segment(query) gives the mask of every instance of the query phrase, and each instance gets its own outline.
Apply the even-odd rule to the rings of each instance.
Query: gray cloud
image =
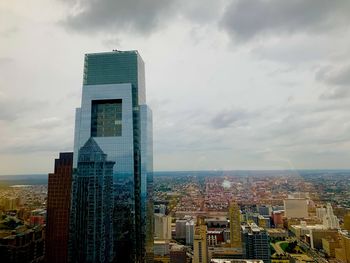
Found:
[[[49,118],[45,118],[37,121],[29,127],[31,128],[38,129],[44,129],[46,130],[56,128],[61,126],[62,124],[62,120],[59,118],[55,117],[51,117]]]
[[[217,113],[214,117],[213,116],[209,123],[211,127],[217,129],[221,129],[231,127],[234,125],[244,124],[244,123],[249,116],[249,115],[250,114],[243,110],[228,110]]]
[[[14,62],[15,61],[11,58],[7,57],[0,57],[0,66],[4,66],[5,64],[5,66],[10,64]]]
[[[0,153],[13,154],[23,154],[43,152],[72,151],[72,142],[71,138],[67,138],[58,140],[56,138],[48,136],[42,136],[44,137],[37,136],[36,138],[28,139],[25,137],[23,137],[18,140],[11,142],[11,144],[1,148]]]
[[[14,121],[19,118],[23,115],[28,113],[29,112],[34,111],[43,107],[47,104],[46,103],[42,101],[30,100],[10,98],[5,97],[1,92],[0,94],[0,121],[10,121],[10,122]]]
[[[328,90],[327,90],[320,95],[320,99],[326,99],[324,100],[331,99],[344,99],[349,97],[350,93],[350,91],[348,87],[343,87],[343,86],[341,87],[328,87]]]
[[[268,1],[260,0],[238,0],[233,2],[227,8],[222,20],[221,24],[234,38],[242,40],[248,40],[260,35],[273,33],[284,34],[303,32],[311,33],[322,32],[326,30],[343,28],[348,26],[350,18],[349,14],[350,10],[350,2],[346,0],[336,0],[332,1],[326,0],[298,0],[288,1],[272,0]]]
[[[322,82],[327,85],[327,90],[319,97],[322,99],[340,99],[345,98],[350,96],[350,65],[345,65],[338,67],[330,66],[326,66],[321,68],[316,72],[315,77],[316,80]]]
[[[258,129],[260,132],[256,134],[255,139],[269,144],[269,147],[279,148],[281,150],[287,150],[301,152],[306,150],[304,149],[319,151],[323,150],[333,144],[340,146],[345,142],[350,142],[350,132],[349,112],[346,105],[341,104],[331,101],[324,101],[316,104],[304,105],[294,105],[277,108],[263,116],[265,123],[261,122]],[[281,116],[278,120],[273,120],[271,115],[275,117]],[[337,130],[333,129],[337,126]]]
[[[350,65],[346,65],[341,67],[335,68],[331,66],[327,66],[322,68],[316,72],[316,79],[320,81],[326,82],[328,84],[340,86],[349,86],[350,84]]]
[[[11,27],[0,31],[0,36],[5,37],[9,37],[15,34],[19,31],[19,28],[17,26],[13,26]]]
[[[106,32],[113,35],[122,32],[136,32],[145,35],[149,34],[160,28],[162,28],[170,24],[170,20],[176,18],[183,18],[192,22],[198,25],[215,24],[221,16],[228,0],[218,0],[214,1],[210,0],[194,1],[187,2],[179,0],[130,0],[126,1],[120,0],[59,0],[69,4],[72,9],[72,13],[62,22],[67,28],[82,32]]]
[[[174,7],[174,1],[152,0],[145,1],[143,0],[130,0],[126,1],[116,0],[83,0],[74,2],[79,4],[80,13],[69,15],[63,23],[69,28],[80,31],[91,32],[96,32],[100,31],[105,32],[135,31],[140,33],[149,34],[151,31],[167,21],[166,16]]]

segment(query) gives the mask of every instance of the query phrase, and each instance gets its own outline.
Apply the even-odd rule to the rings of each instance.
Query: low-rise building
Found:
[[[26,227],[28,226],[22,226],[18,227],[14,230],[2,231],[0,241],[0,248],[1,262],[21,263],[26,262],[41,262],[44,258],[44,227],[38,226],[31,228]]]

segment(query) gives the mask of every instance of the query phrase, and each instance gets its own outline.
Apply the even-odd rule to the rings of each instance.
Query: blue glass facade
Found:
[[[115,162],[111,161],[107,161],[107,157],[96,143],[93,138],[91,138],[80,148],[77,166],[73,173],[72,202],[70,217],[69,250],[69,262],[98,262],[105,263],[112,262],[113,258],[113,192],[113,167]]]
[[[259,259],[264,261],[264,263],[271,263],[270,254],[270,248],[269,237],[265,229],[259,227],[254,223],[249,223],[251,224],[242,227],[243,254],[245,259]]]
[[[153,186],[153,154],[152,131],[152,113],[146,104],[145,93],[145,85],[144,64],[137,51],[117,51],[104,53],[87,54],[85,58],[83,87],[81,108],[77,108],[76,115],[74,153],[77,153],[84,143],[92,136],[104,153],[108,155],[108,159],[116,162],[113,171],[114,201],[113,228],[114,245],[114,262],[138,262],[153,261],[153,204],[152,200]],[[74,154],[73,168],[78,164],[77,154]]]

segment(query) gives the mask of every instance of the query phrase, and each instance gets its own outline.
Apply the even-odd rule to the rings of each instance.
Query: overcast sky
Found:
[[[153,110],[154,120],[154,170],[258,169],[350,168],[350,1],[346,0],[193,0],[189,1],[175,0],[37,0],[25,1],[0,1],[0,174],[47,173],[53,171],[54,158],[62,151],[71,151],[73,146],[74,116],[75,108],[80,106],[84,53],[138,49],[146,64],[146,83],[147,101]]]

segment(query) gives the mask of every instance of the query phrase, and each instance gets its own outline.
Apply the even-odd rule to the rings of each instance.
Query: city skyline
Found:
[[[136,0],[130,2],[103,0],[98,7],[91,1],[37,0],[31,3],[11,3],[7,1],[0,3],[0,13],[4,21],[0,26],[0,39],[2,43],[0,50],[0,107],[0,174],[48,173],[52,168],[52,160],[60,152],[73,150],[74,109],[80,104],[82,58],[85,53],[106,51],[138,49],[147,63],[147,96],[154,115],[154,156],[155,170],[205,170],[272,169],[349,168],[350,149],[349,96],[349,31],[348,26],[350,5],[348,1],[295,1],[288,3],[277,1],[205,1],[194,1],[186,5],[174,0],[168,5],[152,0],[148,5]]]

